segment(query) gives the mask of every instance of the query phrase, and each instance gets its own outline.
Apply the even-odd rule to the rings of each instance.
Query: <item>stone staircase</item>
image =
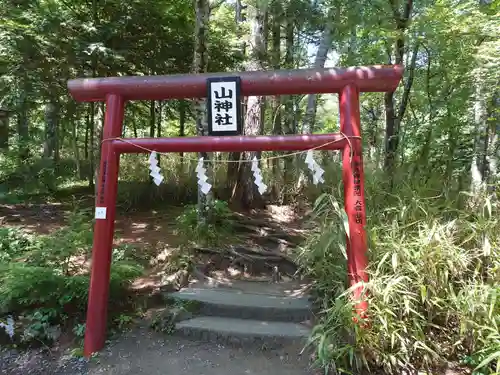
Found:
[[[177,292],[169,293],[168,297],[184,303],[195,305],[194,314],[186,319],[176,323],[175,333],[207,341],[235,345],[260,345],[267,348],[294,345],[305,345],[310,332],[311,308],[307,292],[308,284],[292,281],[274,284],[267,282],[245,281],[237,281],[215,282],[206,280],[194,284]]]

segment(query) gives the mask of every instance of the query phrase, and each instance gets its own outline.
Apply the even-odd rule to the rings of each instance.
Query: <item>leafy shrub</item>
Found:
[[[463,210],[457,208],[456,200],[449,199],[452,192],[440,195],[410,186],[399,191],[398,197],[386,195],[378,188],[367,193],[368,205],[377,206],[377,210],[368,210],[370,249],[370,282],[366,285],[369,304],[368,328],[362,329],[352,321],[353,302],[346,287],[345,248],[345,214],[333,196],[323,196],[315,208],[322,227],[303,250],[304,267],[317,282],[316,288],[323,313],[310,339],[316,348],[319,363],[340,373],[358,372],[362,368],[381,368],[390,373],[400,374],[404,370],[427,369],[445,366],[451,362],[472,366],[476,374],[498,374],[500,370],[500,297],[499,273],[500,269],[500,209],[497,198],[490,196],[475,197],[476,205]]]
[[[14,314],[16,322],[22,325],[17,328],[22,330],[21,341],[34,339],[47,340],[55,339],[59,330],[59,325],[70,318],[75,319],[83,315],[88,300],[89,274],[86,261],[88,257],[92,241],[91,221],[86,213],[79,212],[71,215],[68,226],[58,230],[47,236],[30,236],[17,229],[0,229],[0,315]],[[110,299],[117,306],[121,306],[128,301],[124,297],[130,282],[142,274],[144,268],[136,262],[130,261],[126,255],[116,259],[111,266]]]
[[[17,194],[27,198],[26,194],[33,193],[54,193],[60,183],[71,180],[76,173],[76,165],[75,160],[70,158],[64,159],[60,159],[56,165],[52,159],[35,157],[29,158],[21,162],[18,160],[16,151],[12,149],[5,155],[0,155],[0,165],[2,165],[0,172],[0,186],[4,186],[9,194],[5,194],[8,198],[15,199]],[[18,203],[22,203],[24,199],[20,199]]]
[[[55,231],[53,234],[46,236],[39,236],[36,245],[32,247],[32,251],[26,254],[25,264],[33,265],[50,266],[55,268],[64,275],[68,275],[82,268],[82,260],[86,259],[90,254],[93,239],[92,230],[92,221],[87,211],[79,211],[71,214],[68,221],[68,225]]]
[[[137,246],[125,243],[117,246],[113,248],[112,254],[112,258],[114,262],[118,261],[125,262],[131,262],[136,264],[147,265],[150,260],[150,255],[143,249],[137,247]]]
[[[12,228],[0,228],[0,265],[13,260],[21,256],[25,253],[33,248],[34,244],[33,237],[18,229]]]
[[[188,239],[205,244],[212,245],[217,244],[224,240],[232,233],[234,227],[232,217],[232,213],[228,206],[227,202],[218,200],[214,200],[206,207],[208,214],[205,221],[198,221],[199,214],[196,205],[186,206],[185,210],[177,219],[180,232]]]

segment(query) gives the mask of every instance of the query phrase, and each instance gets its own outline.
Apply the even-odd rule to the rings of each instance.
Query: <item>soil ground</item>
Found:
[[[162,375],[166,374],[187,375],[304,375],[313,374],[306,357],[297,357],[295,354],[299,348],[286,348],[270,351],[264,351],[257,349],[240,349],[209,343],[193,341],[187,339],[168,336],[153,332],[145,328],[138,328],[114,338],[98,356],[89,361],[82,358],[74,357],[67,352],[62,354],[52,353],[47,350],[34,350],[22,353],[13,351],[0,351],[0,375],[96,375],[100,374],[113,375]]]
[[[297,348],[287,348],[277,351],[261,351],[257,348],[253,350],[232,348],[210,343],[191,341],[187,339],[172,337],[167,337],[145,330],[139,329],[123,336],[118,340],[109,346],[99,358],[98,363],[90,365],[89,374],[130,375],[140,374],[155,375],[171,374],[202,375],[234,375],[238,374],[281,375],[301,375],[310,374],[306,358],[299,358],[294,354]]]

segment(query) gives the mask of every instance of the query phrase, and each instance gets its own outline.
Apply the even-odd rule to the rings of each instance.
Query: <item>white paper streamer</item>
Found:
[[[161,174],[160,172],[160,168],[158,166],[157,153],[154,151],[152,151],[149,158],[149,162],[150,176],[153,177],[153,182],[158,186],[160,185],[164,178]]]
[[[0,328],[3,328],[6,332],[8,336],[12,339],[14,336],[14,321],[12,317],[10,315],[7,319],[6,323],[0,322]]]
[[[204,158],[202,157],[200,158],[199,159],[198,164],[196,168],[196,172],[198,181],[198,184],[202,193],[206,195],[210,190],[212,186],[212,185],[208,183],[208,177],[206,174],[206,170],[204,166]]]
[[[305,161],[308,166],[308,167],[312,174],[313,179],[313,183],[316,185],[321,182],[322,184],[324,181],[323,177],[324,171],[317,163],[314,159],[313,156],[313,151],[309,150],[306,155]]]
[[[252,163],[251,169],[253,173],[254,177],[254,182],[255,184],[258,188],[259,192],[261,195],[266,191],[267,187],[267,185],[263,183],[263,179],[260,168],[259,167],[257,158],[254,156]]]

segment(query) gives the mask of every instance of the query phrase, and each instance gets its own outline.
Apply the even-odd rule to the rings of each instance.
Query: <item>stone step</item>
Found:
[[[254,345],[269,348],[291,345],[305,345],[310,333],[310,329],[304,325],[290,322],[276,322],[242,319],[207,316],[202,316],[182,321],[176,324],[176,333],[203,341],[214,342],[239,346]]]
[[[195,313],[200,315],[269,321],[300,322],[311,319],[311,306],[309,300],[306,296],[278,295],[255,293],[250,291],[227,288],[204,288],[190,287],[170,294],[167,296],[183,301],[196,301]]]

